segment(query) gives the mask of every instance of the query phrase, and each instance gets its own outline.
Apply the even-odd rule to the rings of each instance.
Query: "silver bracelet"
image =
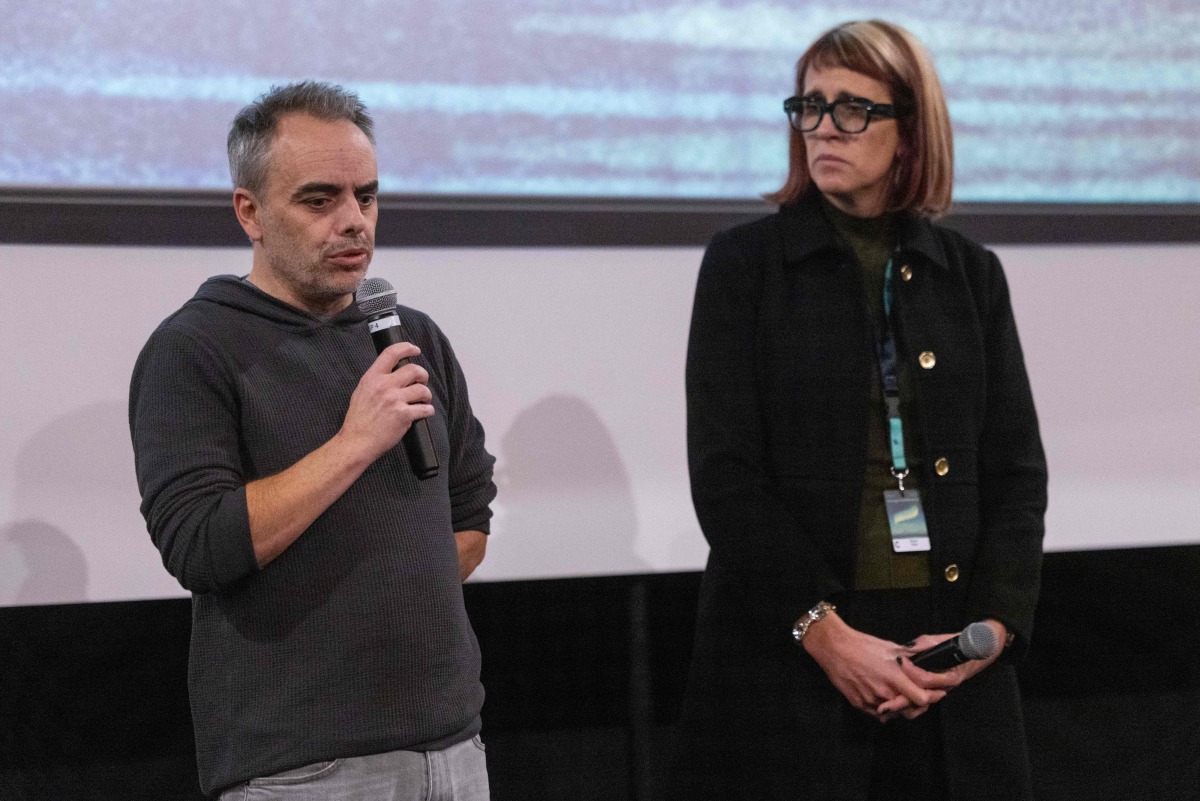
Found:
[[[792,630],[792,636],[797,644],[801,644],[811,625],[825,617],[828,613],[836,610],[836,606],[825,601],[821,601],[812,608],[804,615],[797,619]]]

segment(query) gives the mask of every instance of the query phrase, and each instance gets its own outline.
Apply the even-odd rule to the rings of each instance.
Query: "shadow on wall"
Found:
[[[12,542],[20,552],[25,566],[25,575],[10,602],[14,605],[27,605],[60,603],[65,598],[80,599],[86,596],[88,570],[85,557],[79,546],[60,529],[41,520],[23,520],[11,524],[0,530],[0,541]]]
[[[611,434],[591,406],[576,396],[550,395],[519,413],[500,441],[501,468],[497,470],[498,512],[485,566],[489,568],[480,578],[499,573],[508,576],[568,576],[642,572],[649,568],[634,550],[638,526],[630,479]]]
[[[130,575],[142,561],[161,574],[162,569],[138,512],[138,498],[125,404],[112,401],[88,405],[50,422],[28,439],[16,454],[10,519],[1,521],[0,548],[9,553],[0,560],[0,603],[23,604],[71,603],[87,600],[89,578],[103,574]]]

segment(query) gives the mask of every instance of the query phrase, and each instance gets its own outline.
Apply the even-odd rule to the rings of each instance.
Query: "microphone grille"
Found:
[[[387,280],[377,277],[372,277],[364,280],[355,293],[355,301],[360,311],[367,316],[387,311],[394,311],[397,303],[396,291]]]
[[[983,622],[976,622],[967,626],[959,636],[959,647],[963,655],[970,659],[985,659],[991,657],[996,651],[999,645],[998,637],[991,626]]]

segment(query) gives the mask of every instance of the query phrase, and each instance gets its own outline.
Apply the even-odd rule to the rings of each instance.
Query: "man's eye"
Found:
[[[376,196],[373,194],[363,194],[365,195],[360,195],[359,200],[360,204],[364,206],[368,206],[373,205],[376,201]]]
[[[315,209],[321,209],[328,205],[330,199],[323,197],[316,197],[314,198],[310,198],[305,201],[306,204]]]

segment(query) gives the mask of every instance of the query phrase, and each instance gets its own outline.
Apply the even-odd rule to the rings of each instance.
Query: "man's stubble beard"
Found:
[[[291,289],[296,296],[313,305],[323,305],[335,302],[354,292],[365,278],[373,255],[373,247],[359,240],[346,240],[325,248],[318,254],[312,255],[307,253],[301,248],[292,245],[282,250],[275,248],[268,251],[267,256],[272,272]],[[324,254],[348,248],[348,247],[365,248],[368,252],[368,259],[358,275],[349,281],[350,274],[340,271],[332,273],[323,268]]]

